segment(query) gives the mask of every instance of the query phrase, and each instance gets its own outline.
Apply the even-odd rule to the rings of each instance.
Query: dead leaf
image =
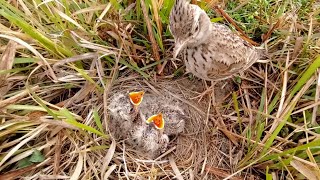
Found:
[[[290,163],[290,165],[294,167],[297,171],[304,175],[307,179],[312,180],[320,180],[320,177],[317,177],[317,175],[314,171],[313,168],[297,160],[292,160]]]
[[[275,30],[278,28],[279,28],[283,21],[284,17],[283,16],[279,18],[275,25],[271,26],[270,27],[267,33],[262,35],[262,42],[264,42],[269,39],[271,35],[274,31]]]
[[[0,99],[0,109],[5,107],[11,104],[13,104],[17,102],[23,98],[29,95],[29,93],[28,89],[27,89],[23,91],[18,94],[15,95],[11,97],[1,101]],[[39,86],[35,86],[35,87],[30,88],[30,91],[34,92],[38,90],[39,88]]]
[[[218,118],[218,124],[217,122],[218,128],[218,129],[224,133],[230,140],[234,145],[238,146],[238,138],[234,136],[232,132],[231,132],[227,129],[225,123],[224,125],[224,121],[220,118]]]
[[[12,68],[16,52],[17,43],[13,41],[9,41],[4,52],[2,54],[0,60],[0,70],[11,70]],[[10,89],[12,84],[8,83],[7,79],[9,75],[9,73],[3,73],[5,74],[0,74],[0,97],[3,97]]]
[[[15,179],[20,176],[27,172],[28,172],[36,168],[37,164],[33,164],[33,165],[23,168],[16,170],[11,171],[7,173],[3,174],[0,175],[0,179],[12,180]]]
[[[180,171],[179,170],[172,156],[169,157],[169,162],[176,176],[176,179],[181,180],[183,180],[183,178]]]
[[[295,43],[294,49],[292,54],[292,58],[296,58],[299,54],[300,53],[303,46],[303,37],[297,37]]]
[[[13,64],[16,51],[17,43],[13,41],[9,41],[9,43],[7,45],[5,50],[2,54],[0,60],[0,70],[8,70],[12,69]],[[0,82],[8,77],[8,74],[0,74]]]
[[[63,134],[63,133],[64,132],[60,131],[57,136],[56,139],[57,137],[57,142],[55,146],[54,164],[53,173],[55,175],[59,175],[59,169],[61,161],[61,149],[62,145],[61,141]]]
[[[114,155],[116,147],[116,143],[113,139],[110,147],[105,157],[104,157],[102,162],[103,162],[101,170],[102,174],[101,172],[101,179],[104,179],[105,174],[107,169],[108,169],[108,167]]]
[[[120,36],[114,32],[112,31],[107,31],[106,33],[115,39],[119,41],[120,41]],[[143,51],[145,48],[142,46],[138,46],[140,45],[133,44],[133,48],[137,49],[141,51]],[[123,40],[123,41],[125,45],[130,46],[131,44],[129,41],[125,40]]]
[[[46,115],[49,113],[42,111],[33,111],[27,114],[27,115],[29,119],[29,120],[34,121],[38,121],[41,119],[39,118]]]
[[[146,24],[148,32],[150,43],[151,41],[151,45],[154,59],[157,61],[160,61],[160,58],[159,49],[156,41],[152,30],[152,26],[151,21],[148,15],[147,8],[144,1],[140,1],[140,3],[143,14]],[[162,66],[160,63],[157,66],[158,73],[160,73]]]

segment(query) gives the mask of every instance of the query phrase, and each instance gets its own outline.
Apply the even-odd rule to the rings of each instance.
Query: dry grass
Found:
[[[206,10],[215,21],[223,20],[211,7],[215,3],[221,6],[244,32],[256,42],[263,44],[270,58],[267,62],[255,64],[240,77],[220,83],[215,90],[215,107],[210,94],[200,101],[196,97],[208,88],[205,83],[191,76],[183,75],[184,69],[182,62],[174,62],[170,60],[173,42],[167,27],[168,23],[168,14],[173,2],[169,0],[159,1],[115,1],[94,3],[85,1],[9,1],[0,0],[0,46],[0,120],[0,179],[169,179],[173,178],[182,179],[320,179],[319,161],[319,109],[320,75],[319,38],[320,28],[319,3],[315,1],[262,1],[258,0],[226,2],[198,1],[197,4]],[[172,140],[168,152],[156,159],[146,159],[123,142],[114,142],[108,132],[108,98],[115,92],[138,86],[152,93],[164,93],[185,103],[192,118],[188,121],[184,132]]]

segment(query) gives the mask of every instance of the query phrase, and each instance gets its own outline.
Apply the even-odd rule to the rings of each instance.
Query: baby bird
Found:
[[[166,150],[169,142],[169,137],[165,134],[163,134],[163,130],[165,121],[163,118],[162,113],[158,113],[160,114],[153,115],[146,120],[148,121],[144,122],[148,125],[144,126],[137,126],[133,129],[132,134],[132,140],[134,140],[130,143],[132,144],[142,153],[146,155],[151,158],[154,158],[158,156]]]
[[[148,124],[153,123],[156,129],[163,130],[165,122],[163,118],[163,114],[162,113],[158,113],[160,114],[153,115],[146,120],[147,125]]]
[[[143,99],[144,91],[141,91],[137,92],[131,92],[129,93],[129,97],[130,101],[133,106],[135,112],[138,113],[138,110],[139,106]]]
[[[140,115],[142,120],[147,121],[148,117],[152,117],[154,114],[158,114],[159,112],[163,113],[161,114],[165,120],[165,123],[163,124],[164,128],[163,129],[163,133],[169,136],[174,135],[176,135],[182,132],[183,132],[185,126],[185,122],[188,118],[185,114],[184,110],[187,109],[184,104],[183,104],[179,101],[178,101],[166,96],[154,95],[146,94],[144,97],[144,101],[140,106],[140,111],[141,111]],[[153,125],[154,124],[158,122],[153,121]]]
[[[210,19],[206,13],[199,6],[191,4],[185,0],[176,0],[170,14],[170,30],[175,39],[174,58],[177,58],[178,55],[184,60],[187,72],[190,72],[199,78],[210,81],[216,81],[226,79],[249,68],[254,63],[258,60],[260,56],[257,49],[234,33],[226,26],[218,23],[211,23]]]
[[[144,91],[140,91],[138,92],[122,93],[118,93],[112,96],[108,108],[111,117],[110,121],[110,125],[111,131],[115,132],[114,135],[118,138],[126,138],[127,134],[122,132],[128,132],[132,127],[135,121],[138,117],[137,118],[139,111],[139,106],[143,100]]]
[[[188,118],[185,114],[184,109],[185,108],[182,103],[169,97],[152,94],[135,92],[135,93],[124,93],[118,93],[112,96],[110,100],[109,110],[110,112],[110,121],[109,128],[112,135],[117,139],[125,139],[127,143],[135,149],[148,157],[153,158],[159,155],[166,150],[168,145],[170,136],[177,135],[184,130],[185,122]],[[139,99],[136,101],[136,96]]]
[[[138,91],[140,92],[131,92],[127,94],[122,93],[118,93],[114,95],[111,99],[108,109],[110,110],[111,116],[116,119],[127,120],[127,121],[132,120],[134,119],[137,114],[133,112],[138,112],[139,105],[140,105],[143,100],[144,92],[142,91]]]

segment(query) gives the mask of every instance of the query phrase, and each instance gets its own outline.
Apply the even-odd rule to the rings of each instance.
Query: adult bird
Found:
[[[173,56],[175,60],[179,55],[185,64],[187,72],[190,72],[199,78],[210,81],[217,81],[229,78],[236,74],[240,73],[247,69],[260,58],[260,51],[233,32],[225,25],[218,23],[212,23],[206,13],[199,6],[191,4],[185,0],[176,0],[170,14],[170,25],[169,27],[175,41],[174,53]]]

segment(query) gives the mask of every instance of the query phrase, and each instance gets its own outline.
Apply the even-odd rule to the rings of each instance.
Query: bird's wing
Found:
[[[212,61],[211,66],[211,70],[209,70],[207,75],[209,79],[224,79],[229,77],[235,74],[245,70],[258,60],[259,57],[257,52],[253,46],[244,40],[234,33],[227,27],[223,24],[213,23],[212,26],[212,32],[209,40],[207,44],[208,50],[212,56],[209,57]]]

